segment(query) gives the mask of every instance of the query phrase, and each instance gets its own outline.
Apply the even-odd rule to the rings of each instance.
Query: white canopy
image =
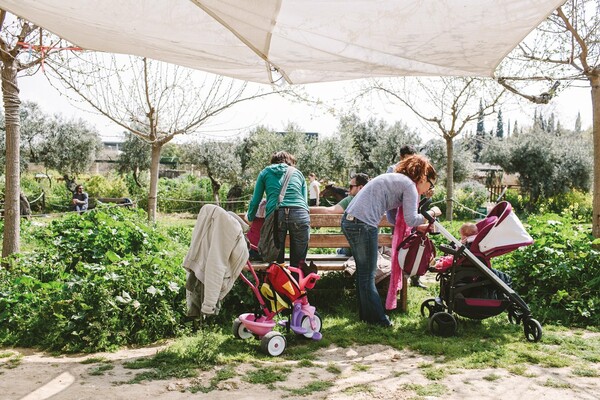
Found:
[[[289,83],[311,83],[361,78],[406,75],[455,76],[491,76],[499,63],[519,42],[565,0],[0,0],[0,7],[26,19],[85,49],[142,56],[249,81],[269,83],[283,76]]]

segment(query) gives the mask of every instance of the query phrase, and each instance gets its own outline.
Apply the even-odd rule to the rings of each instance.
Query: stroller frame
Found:
[[[247,260],[247,267],[251,274],[254,282],[250,281],[244,274],[240,274],[240,278],[250,287],[258,302],[258,308],[255,312],[242,314],[233,321],[232,330],[235,337],[239,339],[248,339],[252,337],[261,340],[261,350],[268,355],[275,356],[281,355],[286,348],[287,342],[283,334],[273,329],[277,324],[274,318],[279,314],[289,316],[287,320],[280,320],[278,325],[285,328],[287,332],[291,331],[298,335],[314,340],[321,340],[322,336],[320,332],[322,325],[322,321],[314,306],[308,303],[306,293],[291,303],[290,307],[274,311],[269,308],[260,290],[261,282],[251,263]],[[297,283],[300,290],[304,292],[306,288],[311,288],[320,277],[316,274],[311,272],[305,278],[303,269],[289,266],[288,270],[298,275]]]
[[[538,342],[542,336],[542,328],[540,323],[532,317],[530,309],[524,300],[510,287],[492,271],[491,266],[487,265],[466,246],[445,229],[439,221],[427,212],[432,199],[425,199],[420,203],[419,211],[433,226],[435,230],[455,246],[443,245],[438,246],[444,253],[453,255],[454,259],[452,265],[448,270],[441,272],[434,269],[429,269],[438,272],[437,280],[440,281],[440,296],[425,300],[421,306],[421,314],[429,317],[428,325],[431,333],[445,337],[455,335],[457,328],[457,321],[453,314],[457,314],[472,319],[482,319],[497,315],[508,309],[508,318],[511,323],[518,324],[522,322],[526,339],[531,342]],[[460,309],[461,303],[456,301],[465,291],[475,288],[491,285],[504,295],[504,299],[464,299],[466,303],[471,302],[472,308],[467,304],[465,308]],[[462,277],[473,276],[481,279],[468,284],[461,283]],[[509,204],[499,203],[488,215],[488,219],[499,206],[508,207],[508,212],[512,212]],[[495,255],[503,254],[511,250],[500,247]],[[459,265],[459,260],[468,260],[469,266]],[[531,244],[531,242],[524,242],[518,246]]]

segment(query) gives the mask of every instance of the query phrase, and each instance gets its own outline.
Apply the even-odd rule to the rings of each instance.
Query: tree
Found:
[[[207,175],[210,180],[214,199],[216,204],[220,204],[219,191],[224,182],[237,183],[241,173],[241,162],[239,156],[234,149],[239,145],[233,142],[212,141],[195,142],[186,145],[183,156],[184,160],[197,166]]]
[[[379,135],[387,129],[387,124],[382,120],[370,119],[366,122],[361,121],[358,115],[354,114],[351,114],[340,117],[339,130],[342,141],[346,143],[351,150],[352,163],[349,165],[357,171],[365,173],[371,176],[376,176],[382,172],[382,166],[377,166],[371,154],[377,145]],[[383,168],[384,173],[386,168]]]
[[[204,125],[223,111],[239,103],[266,96],[276,92],[265,89],[250,90],[246,83],[139,57],[123,57],[100,55],[96,53],[88,53],[78,57],[67,57],[60,62],[53,62],[49,67],[65,86],[103,115],[127,131],[139,137],[151,146],[150,183],[148,198],[148,219],[155,222],[156,215],[159,167],[163,146],[171,141],[176,136],[195,133]]]
[[[51,37],[34,25],[19,18],[15,18],[4,10],[0,10],[0,71],[2,82],[2,93],[4,106],[5,134],[5,178],[4,231],[2,253],[3,258],[20,251],[20,153],[21,137],[20,114],[20,103],[18,80],[18,73],[25,71],[30,71],[44,59],[55,52],[57,42],[51,43]]]
[[[135,183],[139,189],[143,186],[140,181],[140,172],[150,170],[151,152],[151,147],[147,142],[135,135],[129,132],[125,132],[126,139],[123,143],[121,149],[122,151],[118,158],[119,172],[124,173],[131,172]]]
[[[499,83],[516,94],[530,101],[540,104],[546,104],[556,92],[560,81],[572,82],[580,80],[589,84],[591,91],[593,122],[592,121],[594,158],[593,201],[592,229],[594,237],[600,238],[600,17],[600,3],[596,0],[570,0],[560,7],[511,53],[499,69],[496,75]],[[537,96],[524,94],[535,89],[538,82],[550,83],[556,81],[551,88]]]
[[[472,152],[467,145],[469,140],[466,137],[465,139],[457,140],[454,149],[455,158],[453,172],[453,183],[460,183],[467,180],[473,175],[474,167],[472,162],[473,158]],[[447,181],[444,167],[447,165],[447,155],[445,141],[438,138],[439,139],[432,139],[425,144],[424,151],[438,172],[439,178],[439,182],[443,182]]]
[[[582,113],[578,112],[575,123],[574,131],[577,133],[579,133],[582,131],[581,120],[581,114]]]
[[[418,150],[421,146],[422,141],[419,135],[402,122],[397,122],[390,126],[386,126],[377,137],[376,143],[371,153],[374,166],[378,174],[385,172],[389,166],[393,165],[400,160],[400,148],[404,145],[412,145]]]
[[[554,196],[575,189],[588,191],[592,180],[592,158],[589,140],[585,135],[573,133],[558,136],[552,133],[536,128],[529,132],[523,133],[509,141],[496,141],[483,156],[486,161],[501,166],[507,173],[518,173],[521,186],[529,192],[532,205],[537,204],[540,199]]]
[[[101,143],[98,131],[90,126],[83,120],[63,120],[61,116],[56,116],[48,125],[46,134],[41,142],[37,151],[38,155],[38,160],[48,169],[52,169],[56,170],[62,174],[69,190],[74,191],[74,183],[78,175],[88,170],[96,159],[96,155],[101,147]]]
[[[503,122],[502,111],[503,110],[499,109],[498,114],[497,124],[496,133],[496,137],[501,138],[505,137],[504,136],[504,127]]]
[[[482,107],[484,116],[493,114],[504,92],[493,85],[493,81],[488,79],[457,77],[442,77],[425,79],[416,78],[411,81],[414,85],[408,85],[405,79],[396,79],[386,81],[375,81],[369,89],[383,93],[393,100],[409,108],[420,118],[431,126],[445,141],[447,158],[446,171],[446,185],[447,197],[446,218],[452,221],[453,204],[454,150],[454,139],[463,133],[467,125],[480,119]],[[480,100],[481,107],[477,108],[477,100]],[[481,99],[481,93],[485,93],[485,97]]]
[[[485,114],[483,105],[483,101],[484,100],[480,99],[479,108],[479,113],[477,119],[477,126],[474,144],[475,156],[475,161],[479,161],[481,153],[483,149],[483,145],[486,140],[485,135],[486,137],[485,130],[484,120]]]

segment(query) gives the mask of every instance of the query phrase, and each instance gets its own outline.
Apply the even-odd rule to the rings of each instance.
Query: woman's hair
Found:
[[[288,153],[285,151],[278,151],[273,154],[271,158],[271,164],[276,164],[285,163],[288,165],[292,166],[296,165],[296,158],[292,155]]]
[[[437,174],[434,167],[430,162],[428,158],[422,155],[412,155],[400,161],[395,168],[395,172],[404,174],[416,183],[419,182],[424,176],[433,183],[437,178]]]

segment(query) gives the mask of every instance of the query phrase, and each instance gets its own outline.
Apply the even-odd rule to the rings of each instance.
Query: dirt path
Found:
[[[469,370],[454,370],[437,380],[425,377],[421,365],[433,362],[433,358],[423,356],[407,351],[399,351],[382,345],[371,345],[352,348],[329,347],[316,353],[314,361],[300,365],[296,362],[279,362],[255,364],[242,364],[235,366],[235,376],[217,383],[217,389],[206,393],[192,393],[188,390],[198,385],[208,386],[216,371],[201,372],[197,378],[161,380],[134,384],[122,384],[141,371],[123,368],[123,362],[155,354],[161,347],[155,347],[75,357],[55,357],[20,349],[8,351],[20,352],[24,356],[15,368],[8,368],[5,362],[7,358],[0,358],[0,399],[13,400],[38,400],[121,399],[125,400],[150,398],[167,399],[282,399],[405,399],[416,398],[439,399],[544,399],[600,399],[600,378],[574,376],[569,368],[546,368],[532,366],[518,376],[503,369]],[[256,367],[288,367],[291,371],[285,381],[269,385],[248,383],[244,377]],[[112,368],[99,375],[92,374],[101,364],[81,364],[90,357],[110,359]],[[322,383],[307,392],[291,391],[300,389],[312,382]],[[600,363],[594,363],[589,367],[600,372]]]

